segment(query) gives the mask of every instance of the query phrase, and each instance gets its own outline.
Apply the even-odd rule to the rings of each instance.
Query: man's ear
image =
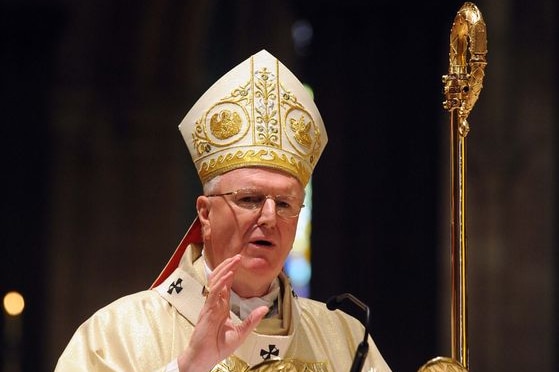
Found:
[[[208,197],[204,196],[199,196],[196,202],[196,206],[198,217],[202,225],[202,228],[207,227],[209,224],[209,217],[210,201]]]

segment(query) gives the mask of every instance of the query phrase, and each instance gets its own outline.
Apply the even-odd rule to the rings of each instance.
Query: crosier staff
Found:
[[[451,198],[450,202],[451,234],[451,326],[452,358],[438,357],[431,360],[421,367],[418,372],[457,372],[468,371],[469,363],[467,332],[467,269],[466,215],[466,137],[470,129],[467,118],[478,98],[483,85],[484,71],[487,64],[486,60],[487,48],[486,27],[480,11],[472,2],[465,2],[457,13],[450,33],[449,74],[443,76],[445,100],[442,106],[450,112]]]

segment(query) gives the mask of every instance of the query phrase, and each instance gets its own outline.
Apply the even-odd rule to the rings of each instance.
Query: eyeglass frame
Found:
[[[255,196],[264,197],[264,198],[260,206],[255,205],[255,208],[248,208],[244,207],[238,203],[236,199],[233,200],[234,204],[243,210],[250,211],[255,211],[262,210],[267,199],[273,200],[275,207],[275,212],[277,216],[284,218],[295,218],[299,216],[301,209],[306,206],[303,204],[294,204],[299,207],[299,208],[296,214],[287,216],[280,214],[287,210],[283,208],[278,208],[278,202],[285,202],[285,200],[278,200],[278,198],[292,198],[297,199],[296,197],[289,195],[276,195],[266,194],[262,192],[248,188],[242,188],[237,190],[223,193],[209,194],[204,196],[209,197],[223,197],[231,195],[237,195],[243,191],[253,191]],[[290,205],[292,204],[288,203]]]

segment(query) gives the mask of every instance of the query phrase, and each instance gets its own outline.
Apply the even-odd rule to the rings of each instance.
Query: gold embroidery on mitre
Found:
[[[207,161],[201,163],[201,167],[198,172],[202,180],[210,179],[213,175],[224,173],[235,168],[250,166],[263,166],[271,168],[287,170],[290,174],[297,174],[302,179],[307,181],[310,177],[310,170],[303,166],[302,162],[292,156],[288,156],[269,149],[262,148],[257,150],[253,149],[244,150],[240,149],[233,153],[229,152],[216,158],[211,158]]]
[[[192,134],[193,143],[198,155],[209,154],[216,148],[228,147],[243,139],[250,127],[250,119],[246,107],[251,105],[250,100],[250,82],[233,90],[229,96],[222,99],[215,105],[210,108],[201,119],[196,122],[194,131]],[[206,122],[210,116],[209,132],[208,133]]]
[[[236,356],[231,356],[226,359],[213,368],[210,372],[245,372],[249,371],[266,372],[275,372],[279,371],[290,372],[328,372],[327,363],[323,362],[306,362],[294,359],[282,359],[268,360],[251,367]]]
[[[306,151],[301,151],[298,146],[292,143],[292,147],[313,166],[320,155],[322,146],[320,130],[309,113],[298,101],[296,97],[282,85],[282,105],[289,108],[286,112],[286,123],[290,124],[286,129],[286,133],[292,133],[294,140]],[[287,138],[292,138],[288,134]]]
[[[320,130],[309,113],[291,92],[278,82],[279,64],[276,60],[275,72],[263,67],[255,71],[251,62],[251,76],[249,81],[233,89],[230,94],[211,107],[195,124],[195,129],[191,135],[198,157],[194,160],[197,165],[199,177],[205,182],[214,176],[240,167],[253,166],[262,166],[284,170],[298,178],[303,184],[307,183],[321,151],[321,135]]]
[[[304,115],[300,115],[302,116],[298,119],[290,119],[290,129],[294,132],[294,136],[295,140],[303,146],[307,148],[311,147],[311,138],[309,134],[310,122],[306,122]]]
[[[254,82],[254,110],[255,112],[254,123],[256,144],[281,148],[280,133],[280,128],[279,124],[280,120],[277,104],[278,93],[277,90],[278,88],[276,76],[264,67],[261,71],[256,71],[254,75],[256,78]]]
[[[210,120],[210,128],[214,136],[219,139],[226,139],[231,137],[239,133],[241,126],[241,118],[237,112],[233,112],[228,110],[223,110],[218,113],[213,114]]]

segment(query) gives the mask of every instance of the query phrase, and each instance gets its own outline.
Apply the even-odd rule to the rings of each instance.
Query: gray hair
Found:
[[[203,191],[205,195],[213,194],[216,193],[216,190],[221,179],[221,175],[217,175],[211,179],[206,182],[203,186]]]

